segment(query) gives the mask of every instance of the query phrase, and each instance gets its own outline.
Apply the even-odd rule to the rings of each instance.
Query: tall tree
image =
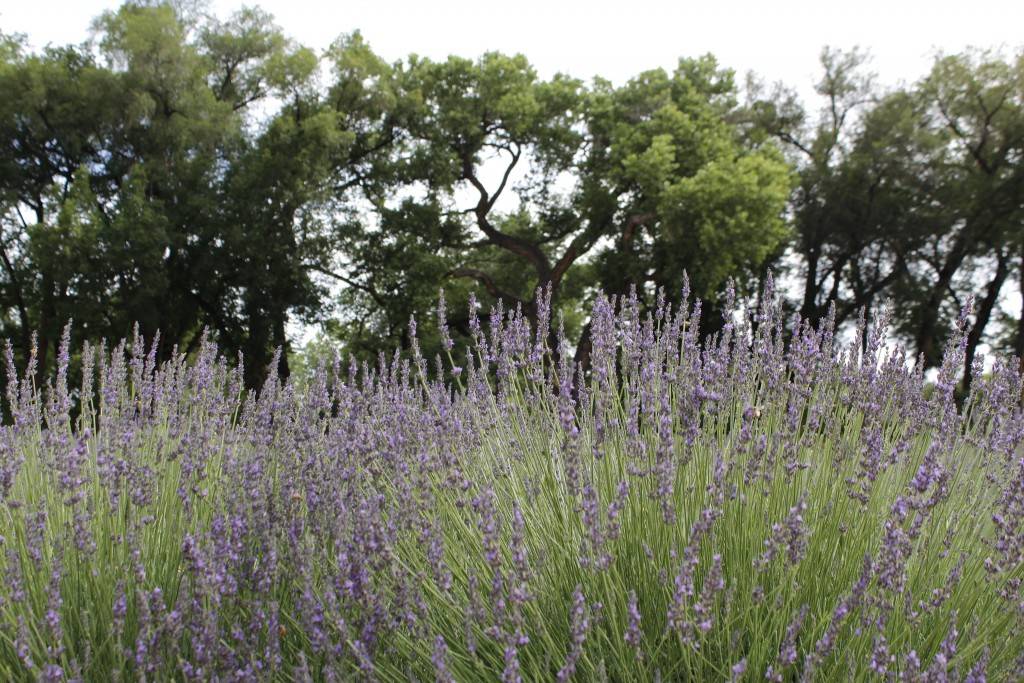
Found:
[[[971,384],[971,362],[991,320],[1024,233],[1024,52],[1011,61],[981,51],[938,58],[929,76],[915,90],[924,112],[921,122],[935,137],[934,154],[919,155],[939,178],[928,200],[942,212],[944,227],[931,238],[930,248],[915,275],[917,298],[908,302],[913,312],[909,325],[917,348],[929,366],[938,364],[948,323],[968,294],[976,294],[975,323],[968,341],[965,385]]]
[[[288,42],[266,13],[246,8],[223,23],[164,3],[137,2],[100,16],[95,46],[59,48],[28,56],[15,49],[4,50],[0,87],[6,95],[0,105],[0,132],[9,143],[0,152],[0,198],[3,202],[1,298],[6,305],[5,332],[20,339],[20,352],[28,350],[30,331],[37,331],[41,374],[63,322],[73,316],[86,337],[120,338],[137,322],[148,337],[161,330],[163,355],[174,345],[187,349],[195,345],[204,326],[211,330],[228,353],[244,350],[251,361],[250,382],[256,384],[275,346],[288,346],[284,329],[291,312],[312,313],[321,301],[304,264],[308,256],[323,261],[327,243],[302,215],[320,187],[329,165],[315,161],[336,146],[332,120],[302,116],[307,101],[318,98],[313,85],[318,60],[312,52]],[[284,114],[261,133],[253,124],[250,109],[287,98]]]
[[[1021,57],[1012,63],[981,51],[938,58],[929,76],[916,85],[879,94],[863,74],[865,55],[856,51],[845,53],[826,49],[821,56],[825,75],[816,87],[826,104],[813,124],[792,96],[781,90],[754,105],[755,121],[785,143],[799,166],[800,185],[792,200],[797,237],[792,248],[800,265],[803,294],[799,307],[806,320],[817,321],[835,304],[839,323],[863,309],[869,314],[882,297],[897,303],[897,326],[929,368],[939,363],[945,339],[968,295],[976,297],[975,323],[968,338],[965,385],[971,384],[972,362],[997,310],[1005,283],[1013,277],[1013,265],[1024,233],[1021,173],[1024,118],[1021,107]]]
[[[906,277],[908,260],[920,241],[920,228],[909,226],[910,216],[920,208],[915,200],[920,195],[924,179],[910,163],[916,150],[917,118],[913,101],[900,92],[884,98],[873,85],[873,76],[866,71],[867,54],[857,49],[846,52],[825,48],[821,54],[822,77],[814,87],[822,103],[817,117],[811,117],[792,92],[779,86],[771,96],[755,101],[751,107],[752,121],[781,141],[798,170],[799,183],[790,201],[795,231],[790,253],[795,256],[801,293],[797,306],[802,318],[816,325],[834,305],[838,325],[865,310],[869,317],[877,299]]]
[[[555,300],[572,305],[592,286],[624,292],[633,283],[641,289],[663,286],[676,291],[687,269],[701,296],[713,294],[729,277],[752,269],[787,236],[782,214],[789,187],[788,168],[773,147],[749,145],[729,116],[737,108],[731,72],[719,69],[713,59],[682,60],[673,74],[652,70],[619,89],[599,79],[591,89],[563,76],[541,81],[524,57],[489,54],[477,61],[453,58],[440,63],[414,58],[394,68],[400,98],[412,103],[400,124],[394,162],[395,186],[377,187],[369,198],[378,220],[373,230],[351,232],[345,247],[353,257],[352,287],[369,307],[397,298],[407,304],[433,299],[439,279],[474,283],[490,295],[534,315],[536,288],[549,288]],[[407,309],[388,320],[391,335],[404,328]],[[411,281],[403,276],[412,260],[422,268]]]
[[[3,203],[0,246],[3,268],[0,289],[7,311],[15,311],[15,316],[4,316],[5,336],[20,340],[20,353],[28,352],[30,334],[37,332],[41,374],[45,371],[47,353],[65,318],[84,311],[74,304],[78,290],[96,285],[92,256],[102,250],[93,217],[110,206],[101,202],[124,180],[115,172],[105,172],[106,161],[120,164],[120,157],[104,157],[106,142],[118,134],[118,115],[129,105],[115,75],[97,65],[91,55],[79,48],[48,48],[42,55],[26,55],[19,51],[8,52],[0,70],[0,135],[5,141],[0,156],[0,199]],[[92,187],[78,187],[78,181],[87,181]],[[102,316],[91,320],[102,327]]]
[[[674,295],[686,271],[695,294],[712,300],[730,276],[745,281],[789,235],[783,215],[792,180],[789,169],[775,147],[746,137],[737,122],[740,110],[732,71],[720,68],[711,55],[695,59],[682,59],[673,73],[657,70],[645,72],[619,89],[600,81],[593,91],[588,110],[588,147],[575,204],[580,215],[601,235],[613,238],[597,255],[597,271],[601,286],[623,294],[631,284],[649,292],[661,286]]]

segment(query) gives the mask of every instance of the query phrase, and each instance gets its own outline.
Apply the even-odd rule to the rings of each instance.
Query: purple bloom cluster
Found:
[[[435,313],[444,358],[425,359],[410,321],[411,354],[380,357],[375,364],[326,357],[305,376],[287,382],[272,376],[259,392],[244,392],[242,365],[221,358],[209,340],[164,362],[140,339],[72,352],[69,327],[58,350],[56,377],[38,387],[34,358],[20,374],[8,347],[4,424],[0,429],[0,679],[83,680],[647,680],[872,678],[915,681],[1011,679],[1024,677],[1024,422],[1020,365],[998,359],[964,397],[956,393],[968,323],[964,314],[933,386],[899,348],[886,348],[886,314],[844,346],[828,323],[818,330],[786,317],[773,305],[770,281],[757,311],[738,311],[733,287],[725,294],[726,318],[718,333],[700,335],[701,302],[673,306],[663,292],[647,307],[637,293],[594,300],[589,367],[575,364],[546,291],[532,310],[495,308],[487,319],[469,302],[469,348],[455,349],[443,294]]]

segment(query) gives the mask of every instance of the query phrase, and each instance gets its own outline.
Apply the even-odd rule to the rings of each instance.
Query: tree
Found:
[[[524,57],[491,53],[476,61],[454,58],[440,63],[414,58],[394,68],[389,79],[400,99],[410,103],[399,121],[389,183],[373,185],[366,197],[378,220],[370,231],[346,230],[344,246],[352,261],[348,282],[365,309],[400,307],[401,315],[384,315],[382,334],[399,335],[413,309],[434,298],[439,281],[470,282],[511,306],[521,306],[528,317],[536,315],[535,291],[549,289],[555,301],[576,308],[590,287],[624,292],[632,282],[644,292],[660,286],[676,291],[686,270],[702,296],[712,296],[728,278],[752,270],[787,236],[782,214],[789,187],[788,169],[774,147],[749,145],[729,117],[736,106],[731,72],[720,70],[713,59],[682,60],[676,72],[650,71],[618,89],[600,80],[590,90],[564,75],[541,81]],[[583,327],[579,360],[586,361],[587,333]],[[361,316],[359,325],[372,324],[372,316]],[[415,278],[404,277],[415,262]],[[509,199],[514,187],[518,202]]]
[[[964,386],[971,385],[972,362],[993,317],[1023,236],[1021,167],[1024,119],[1021,108],[1021,61],[1010,63],[980,52],[938,58],[930,75],[918,84],[883,94],[875,91],[862,71],[866,56],[856,51],[844,53],[825,50],[821,56],[825,74],[816,88],[826,103],[818,122],[809,126],[805,112],[783,90],[753,106],[756,123],[787,144],[799,166],[800,184],[792,203],[797,237],[792,248],[800,263],[803,294],[799,308],[804,318],[816,323],[833,304],[839,324],[863,309],[869,318],[881,297],[895,300],[898,327],[929,368],[939,364],[946,337],[969,295],[976,295],[975,323],[968,337]]]
[[[618,90],[599,82],[593,93],[588,111],[588,153],[581,169],[581,182],[575,205],[587,223],[614,240],[597,254],[598,282],[607,290],[623,294],[631,284],[649,292],[660,287],[675,295],[686,271],[694,294],[713,301],[730,276],[745,282],[789,235],[783,214],[791,185],[790,170],[775,147],[746,137],[737,122],[739,110],[732,71],[721,69],[711,56],[682,60],[672,75],[660,70],[645,72]]]
[[[899,284],[907,273],[908,259],[917,247],[921,229],[909,225],[909,217],[920,208],[917,202],[923,180],[910,162],[914,154],[917,121],[912,101],[899,92],[885,98],[874,88],[872,75],[864,72],[868,56],[857,48],[847,53],[826,48],[821,52],[822,79],[814,86],[824,105],[813,120],[791,92],[779,87],[769,97],[752,103],[752,122],[782,142],[798,170],[799,183],[790,201],[795,230],[790,254],[796,257],[802,293],[796,307],[804,320],[817,325],[834,306],[836,323],[840,325],[865,310],[869,320],[877,299]]]
[[[937,58],[930,75],[915,85],[883,91],[875,86],[862,51],[822,51],[821,110],[814,116],[782,85],[768,93],[754,83],[749,101],[740,105],[734,75],[710,56],[680,60],[674,71],[650,70],[618,87],[598,77],[589,85],[563,75],[542,79],[524,56],[489,53],[477,59],[383,61],[356,32],[339,38],[322,56],[287,39],[265,11],[245,8],[223,21],[206,14],[203,0],[133,0],[97,18],[92,42],[29,54],[17,35],[0,39],[0,327],[22,358],[35,348],[44,376],[61,328],[72,316],[84,338],[121,338],[137,323],[147,338],[161,332],[159,355],[196,348],[206,328],[228,354],[245,353],[247,384],[259,386],[278,347],[284,351],[276,371],[289,374],[289,325],[323,323],[363,357],[408,341],[409,318],[433,309],[440,286],[457,302],[479,288],[483,306],[501,300],[536,319],[538,290],[547,290],[564,316],[582,366],[589,358],[588,300],[599,289],[621,296],[635,288],[642,307],[651,307],[660,288],[673,300],[686,273],[693,292],[704,299],[704,330],[712,333],[721,319],[716,297],[730,278],[747,294],[759,289],[770,268],[792,271],[801,291],[794,308],[815,324],[834,306],[837,323],[875,315],[881,299],[897,302],[897,332],[933,367],[961,306],[974,295],[976,320],[967,342],[966,386],[978,348],[988,340],[1024,355],[1024,318],[999,310],[1008,282],[1024,280],[1024,204],[1021,163],[1024,152],[1024,54],[1011,59],[980,51]],[[469,334],[471,314],[450,312],[456,336]],[[420,330],[428,354],[440,347],[428,326]],[[323,63],[333,70],[326,88],[318,81]]]
[[[19,352],[28,353],[31,333],[37,332],[41,375],[45,371],[47,354],[65,319],[80,311],[73,300],[80,287],[90,288],[98,278],[92,275],[91,257],[99,248],[93,217],[105,208],[98,198],[105,197],[122,179],[104,171],[103,145],[117,130],[118,112],[128,105],[114,75],[98,67],[90,55],[71,47],[48,50],[41,55],[23,55],[20,50],[9,51],[0,69],[0,90],[6,94],[0,103],[0,134],[6,142],[0,155],[0,199],[3,203],[3,221],[0,227],[0,252],[4,274],[0,287],[5,309],[4,334],[19,341]],[[78,181],[85,181],[90,187],[78,187]],[[102,316],[90,321],[101,325]]]
[[[934,155],[921,155],[938,178],[933,193],[927,198],[942,214],[943,229],[934,235],[915,275],[915,297],[906,302],[913,312],[907,326],[927,365],[937,365],[949,323],[968,295],[977,293],[974,325],[968,339],[964,384],[970,387],[972,362],[1011,271],[1012,260],[1019,254],[1024,228],[1024,53],[1009,62],[993,54],[978,51],[938,58],[929,76],[915,89],[924,113],[920,125],[934,135]]]
[[[3,205],[1,296],[5,305],[4,332],[20,340],[20,353],[28,352],[30,332],[37,331],[41,376],[61,326],[73,316],[82,334],[89,338],[126,336],[136,321],[147,338],[161,331],[161,356],[177,345],[187,350],[197,345],[203,327],[210,329],[227,353],[244,350],[250,359],[249,383],[257,384],[275,346],[288,345],[283,330],[291,311],[317,311],[320,300],[304,262],[327,243],[300,216],[316,195],[327,166],[297,152],[335,147],[331,121],[302,119],[303,98],[316,97],[312,83],[318,60],[309,50],[288,43],[266,13],[245,9],[223,24],[194,12],[185,16],[167,3],[130,3],[96,20],[96,45],[50,49],[41,55],[25,56],[15,49],[5,49],[0,81],[5,97],[0,109],[0,132],[9,143],[0,154],[0,195]],[[248,109],[273,97],[289,97],[288,114],[261,134],[251,129]]]

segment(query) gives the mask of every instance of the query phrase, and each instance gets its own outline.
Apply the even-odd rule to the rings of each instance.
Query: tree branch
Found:
[[[813,160],[814,156],[813,152],[791,134],[783,131],[777,131],[776,136],[781,140],[793,146],[808,157]]]
[[[491,210],[504,190],[511,174],[520,159],[521,149],[516,143],[514,152],[510,145],[502,148],[507,149],[512,156],[512,158],[505,170],[501,181],[497,189],[491,197],[487,207],[489,212]]]
[[[640,226],[656,218],[655,212],[647,212],[645,213],[631,216],[627,222],[621,239],[623,248],[628,246],[634,238],[637,230]]]
[[[370,296],[377,305],[385,309],[389,307],[386,301],[372,285],[368,285],[361,283],[356,280],[327,269],[315,264],[303,264],[305,269],[314,271],[337,280],[353,288],[363,292]]]
[[[450,270],[446,273],[446,277],[461,277],[470,278],[475,280],[484,286],[487,291],[494,297],[508,302],[521,303],[519,298],[501,289],[489,274],[481,270],[467,267],[461,267]]]
[[[547,282],[551,275],[551,267],[547,257],[541,249],[535,244],[517,237],[501,232],[489,221],[489,213],[493,204],[487,190],[474,173],[472,158],[469,152],[464,150],[462,154],[462,178],[468,181],[477,190],[479,197],[475,210],[476,222],[478,226],[491,243],[526,259],[533,265],[541,282]]]
[[[986,175],[991,175],[993,171],[987,162],[980,154],[982,146],[985,144],[987,137],[987,128],[977,146],[969,144],[967,135],[962,131],[953,118],[947,111],[942,103],[937,104],[939,110],[947,124],[947,127],[964,143],[974,160]]]

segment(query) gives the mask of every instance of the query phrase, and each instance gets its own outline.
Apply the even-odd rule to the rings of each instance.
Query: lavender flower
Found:
[[[761,569],[766,568],[781,550],[784,550],[788,561],[790,565],[796,565],[803,559],[807,549],[807,529],[802,515],[807,510],[806,498],[802,495],[795,505],[791,507],[783,523],[774,523],[771,528],[772,534],[764,543],[766,550],[754,564]]]
[[[454,683],[454,679],[448,667],[447,660],[448,648],[443,636],[438,635],[435,639],[431,658],[434,668],[437,683]]]
[[[629,646],[633,648],[638,658],[642,658],[641,646],[643,635],[641,629],[641,622],[642,616],[638,606],[636,591],[630,590],[627,608],[628,622],[627,627],[623,635],[623,639]]]
[[[570,679],[574,675],[578,661],[582,653],[582,648],[590,627],[587,605],[580,586],[578,584],[573,593],[573,605],[571,617],[571,646],[565,662],[557,674],[557,680],[561,683]]]

